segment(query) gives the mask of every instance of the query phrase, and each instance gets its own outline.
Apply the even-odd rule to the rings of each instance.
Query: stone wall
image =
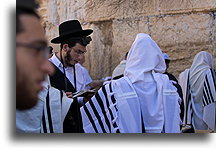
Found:
[[[150,34],[153,39],[158,43],[159,47],[171,57],[172,61],[170,65],[169,71],[177,77],[184,69],[190,67],[195,54],[202,50],[208,51],[213,54],[215,47],[215,4],[215,0],[39,0],[40,4],[39,13],[41,14],[43,23],[49,41],[50,40],[58,35],[58,24],[69,19],[77,19],[81,21],[84,28],[90,28],[94,30],[92,36],[93,40],[87,49],[86,60],[85,66],[89,71],[93,79],[99,79],[106,76],[110,76],[113,70],[119,62],[123,59],[124,55],[130,48],[134,40],[137,33],[145,33]],[[56,52],[60,47],[52,44]]]

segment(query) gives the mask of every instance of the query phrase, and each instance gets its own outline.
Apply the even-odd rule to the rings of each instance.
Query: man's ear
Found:
[[[68,44],[64,44],[62,48],[62,51],[66,52],[70,49],[69,48]]]

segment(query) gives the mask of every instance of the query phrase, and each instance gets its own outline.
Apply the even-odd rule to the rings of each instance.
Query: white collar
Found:
[[[53,56],[48,60],[51,61],[55,66],[63,68],[63,65],[54,52]]]
[[[56,55],[54,52],[53,56],[48,60],[50,61],[57,67],[59,68],[63,68],[63,65],[60,60]],[[65,67],[66,71],[68,69],[72,69],[72,67]]]

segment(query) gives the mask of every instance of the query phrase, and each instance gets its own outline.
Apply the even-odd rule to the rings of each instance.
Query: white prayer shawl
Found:
[[[144,123],[146,132],[157,133],[162,132],[163,127],[165,127],[164,132],[180,132],[180,109],[179,104],[180,98],[177,93],[175,88],[170,82],[167,76],[163,74],[166,68],[165,62],[163,58],[162,52],[156,43],[152,40],[150,36],[146,34],[141,33],[137,35],[137,36],[134,42],[130,51],[129,51],[124,75],[129,77],[135,89],[140,100],[141,106],[142,111],[144,119]],[[168,130],[166,125],[171,125],[172,130]],[[173,104],[172,109],[167,103]],[[168,100],[169,97],[170,103]]]
[[[145,131],[148,133],[159,133],[163,132],[168,133],[180,133],[180,114],[179,97],[175,87],[170,82],[166,75],[162,74],[165,70],[165,63],[161,51],[155,42],[146,34],[138,34],[129,52],[124,77],[120,79],[111,81],[111,83],[103,86],[93,98],[81,108],[82,119],[85,132],[109,132],[113,133],[117,132],[126,133],[142,133],[143,131],[142,125],[144,122]],[[102,103],[96,103],[98,102],[104,102]]]
[[[65,94],[63,92],[62,97],[59,90],[49,86],[48,82],[44,82],[44,88],[39,94],[39,100],[37,104],[34,108],[28,110],[22,111],[17,110],[16,113],[16,126],[17,132],[28,133],[63,133],[63,122],[66,115],[72,102],[72,99],[67,98]]]
[[[188,124],[192,123],[195,129],[198,130],[214,130],[215,126],[215,103],[216,99],[215,88],[215,83],[214,79],[215,75],[210,69],[214,69],[213,58],[208,52],[204,51],[202,51],[197,54],[194,59],[191,67],[189,71],[189,80],[190,90],[186,90],[191,94],[191,101],[187,104],[188,110],[186,111],[187,113],[187,119],[185,116],[186,123]],[[188,85],[184,85],[186,86],[181,86],[183,87],[183,91],[184,91],[188,88],[184,88]],[[187,80],[188,75],[186,74],[181,74],[183,75],[187,75],[187,77],[182,80]],[[186,82],[185,81],[181,82],[186,84]],[[192,114],[192,119],[191,117]]]

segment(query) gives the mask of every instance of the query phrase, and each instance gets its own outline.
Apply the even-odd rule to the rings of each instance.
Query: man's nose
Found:
[[[47,74],[51,75],[54,74],[55,70],[54,71],[54,66],[52,65],[50,61],[46,60],[44,64],[42,66],[42,71]]]

